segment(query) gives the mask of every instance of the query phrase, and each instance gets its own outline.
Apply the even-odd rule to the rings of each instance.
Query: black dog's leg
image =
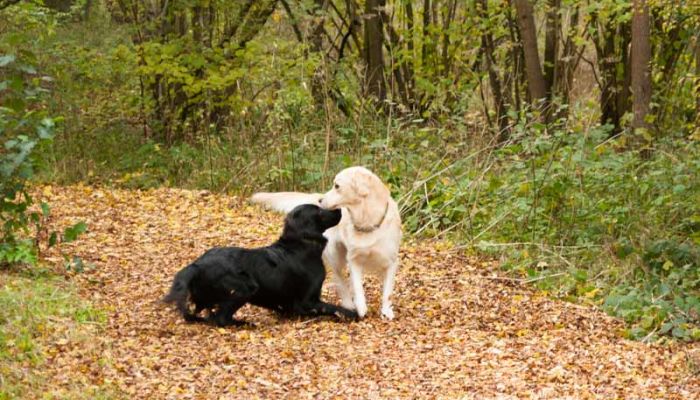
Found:
[[[233,274],[226,274],[218,283],[228,294],[228,298],[220,302],[217,312],[210,318],[219,326],[237,325],[238,326],[247,324],[245,322],[236,320],[233,317],[237,310],[247,303],[257,291],[259,287],[246,271],[240,270]]]
[[[238,298],[225,301],[220,303],[217,311],[210,318],[219,326],[224,326],[237,325],[235,326],[245,325],[244,321],[235,320],[233,317],[237,310],[247,303],[247,299],[242,299]]]
[[[350,310],[345,308],[321,301],[317,301],[315,302],[307,303],[296,309],[298,314],[308,316],[313,316],[317,315],[322,316],[327,316],[344,317],[350,319],[358,319],[358,315],[356,311]]]
[[[195,311],[190,310],[186,300],[182,300],[177,302],[177,307],[182,315],[186,322],[204,322],[207,320],[197,315],[203,309],[199,305],[195,305]]]

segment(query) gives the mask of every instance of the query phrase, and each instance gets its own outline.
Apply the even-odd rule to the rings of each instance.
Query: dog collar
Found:
[[[389,202],[387,201],[384,212],[380,220],[377,224],[367,227],[359,227],[353,223],[353,228],[357,231],[363,233],[369,233],[374,231],[380,227],[385,219],[388,212],[389,204]],[[352,219],[352,213],[350,216],[351,216]]]

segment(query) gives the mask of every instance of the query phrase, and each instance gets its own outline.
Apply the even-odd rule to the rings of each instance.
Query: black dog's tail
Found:
[[[202,319],[190,311],[188,304],[190,282],[195,278],[198,273],[198,266],[195,264],[191,264],[181,270],[175,275],[170,291],[162,300],[167,303],[174,303],[179,311],[187,321],[198,321]]]

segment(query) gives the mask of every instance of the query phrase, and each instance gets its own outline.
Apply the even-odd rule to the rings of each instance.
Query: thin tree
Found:
[[[385,5],[385,0],[367,0],[365,4],[365,19],[364,40],[365,44],[364,55],[366,66],[366,86],[369,93],[381,102],[386,98],[386,85],[384,77],[383,40],[384,35],[383,24],[381,13]]]
[[[546,107],[545,101],[547,93],[545,80],[542,72],[537,43],[536,28],[534,18],[533,7],[528,0],[514,0],[516,10],[519,30],[523,48],[525,61],[525,69],[530,96],[533,103],[542,107]]]
[[[506,106],[500,78],[496,69],[495,48],[492,31],[489,26],[482,34],[482,40],[481,44],[484,61],[483,63],[488,73],[489,79],[498,125],[498,137],[499,143],[505,142],[509,136],[509,121],[506,112]],[[488,19],[488,0],[478,0],[476,6],[479,17],[484,20]]]
[[[597,66],[600,76],[598,83],[600,91],[601,124],[612,125],[611,136],[619,134],[622,130],[622,117],[631,110],[630,96],[631,78],[631,67],[629,45],[631,41],[631,23],[624,18],[619,12],[612,13],[605,18],[600,17],[597,11],[593,11],[589,15],[590,20],[589,25],[595,29],[589,29],[596,52]]]
[[[578,47],[574,41],[577,33],[579,21],[579,5],[574,5],[571,13],[569,17],[568,30],[560,59],[557,61],[558,65],[557,70],[560,77],[557,81],[555,90],[561,98],[562,104],[569,104],[570,98],[570,94],[573,84],[573,79],[578,63],[583,54],[578,54]]]
[[[696,97],[696,122],[700,127],[700,34],[697,34],[695,42],[695,59]]]
[[[651,57],[649,8],[646,0],[633,0],[631,55],[631,87],[633,102],[633,117],[632,126],[634,129],[643,128],[649,128],[646,119],[650,109],[651,91],[651,80],[650,65]]]
[[[544,76],[547,98],[551,101],[555,94],[555,88],[560,78],[557,68],[557,58],[559,47],[560,12],[560,0],[547,0],[548,9],[546,14],[545,35],[544,68]]]
[[[431,17],[431,0],[424,0],[423,5],[423,12],[422,16],[423,20],[422,31],[422,54],[421,58],[423,67],[427,64],[427,59],[431,45],[430,31]]]

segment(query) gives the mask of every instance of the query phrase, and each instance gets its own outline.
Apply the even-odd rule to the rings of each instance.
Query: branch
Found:
[[[236,33],[242,24],[249,12],[251,8],[255,2],[255,0],[248,0],[248,2],[242,6],[237,14],[234,18],[230,25],[228,25],[224,31],[223,38],[221,42],[222,47],[229,42]]]
[[[281,0],[281,2],[284,8],[290,19],[292,27],[297,38],[299,42],[303,42],[303,36],[299,27],[297,19],[295,17],[287,0]]]
[[[251,7],[240,32],[240,39],[238,40],[237,47],[242,48],[251,40],[255,37],[265,24],[269,17],[275,10],[278,0],[268,0],[266,1],[257,1],[254,7]]]

